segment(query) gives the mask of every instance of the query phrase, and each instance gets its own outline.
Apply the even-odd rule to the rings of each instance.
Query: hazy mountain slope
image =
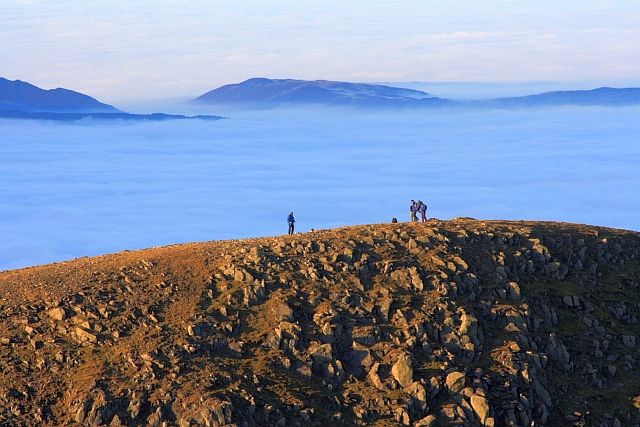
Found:
[[[48,90],[44,90],[31,84],[19,80],[11,81],[0,77],[0,119],[26,119],[30,120],[75,121],[84,119],[105,120],[121,120],[154,121],[193,119],[217,120],[223,117],[209,115],[193,116],[175,115],[159,113],[147,114],[133,114],[124,112],[110,105],[104,104],[89,96],[73,91],[61,88]]]
[[[362,226],[275,238],[190,244],[117,254],[0,273],[0,422],[4,425],[251,425],[461,425],[530,426],[637,425],[640,414],[639,340],[640,290],[640,233],[561,223],[479,221],[461,219],[428,223]]]
[[[320,80],[314,81],[287,79],[277,79],[253,78],[237,84],[226,85],[206,93],[193,101],[200,103],[223,104],[312,104],[350,106],[393,106],[397,107],[408,106],[445,104],[447,101],[432,96],[422,91],[371,84],[353,83]]]
[[[473,104],[481,106],[494,106],[510,108],[517,107],[541,107],[571,105],[582,106],[621,106],[640,105],[640,88],[613,88],[603,87],[591,90],[559,91],[555,91],[538,94],[519,97],[514,97],[502,98],[486,101],[478,101]]]
[[[29,83],[18,80],[12,81],[4,78],[0,78],[0,110],[9,110],[19,112],[59,112],[110,113],[121,112],[112,106],[100,102],[92,97],[70,90],[61,88],[46,90],[40,88]]]
[[[226,85],[206,93],[194,100],[196,103],[268,106],[311,105],[404,108],[440,107],[479,108],[523,108],[571,105],[582,106],[627,106],[640,104],[640,88],[601,88],[590,90],[556,91],[524,96],[499,98],[479,101],[454,101],[436,97],[422,91],[374,84],[351,83],[319,80],[315,81],[284,79],[253,78],[237,84]]]

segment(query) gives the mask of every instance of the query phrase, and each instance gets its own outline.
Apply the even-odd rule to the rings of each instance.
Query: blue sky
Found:
[[[109,101],[194,96],[217,86],[255,76],[362,81],[455,81],[496,82],[559,81],[619,85],[640,83],[640,0],[490,1],[389,1],[367,0],[290,1],[184,0],[144,1],[0,0],[0,76],[30,81],[44,87],[70,87]]]

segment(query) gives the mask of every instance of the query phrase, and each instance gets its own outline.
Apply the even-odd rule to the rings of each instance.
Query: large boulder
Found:
[[[47,312],[47,313],[50,318],[54,320],[61,321],[65,320],[67,318],[67,314],[64,308],[60,307],[56,307],[51,309]]]
[[[488,401],[485,396],[477,395],[471,396],[471,405],[475,413],[482,424],[485,425],[487,419],[490,413],[490,409]]]
[[[464,388],[465,384],[465,373],[457,371],[453,371],[447,375],[445,382],[448,390],[452,393],[458,393]]]
[[[392,367],[391,371],[393,376],[398,383],[404,388],[409,387],[413,382],[413,370],[412,366],[411,359],[407,354],[403,354],[398,360]]]

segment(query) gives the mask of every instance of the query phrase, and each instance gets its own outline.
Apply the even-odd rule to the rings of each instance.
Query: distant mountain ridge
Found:
[[[271,106],[306,105],[373,107],[401,108],[406,107],[414,108],[432,107],[491,108],[529,108],[559,106],[621,106],[640,105],[640,88],[615,88],[605,87],[589,90],[555,91],[524,96],[510,97],[473,101],[455,101],[434,96],[424,91],[377,84],[354,83],[320,80],[313,81],[289,79],[252,78],[236,84],[225,85],[204,94],[194,99],[195,103],[215,104]]]
[[[618,88],[604,87],[588,90],[553,91],[530,95],[471,101],[456,101],[435,96],[424,91],[378,84],[356,83],[322,80],[312,80],[252,78],[239,83],[226,85],[210,91],[192,100],[194,103],[215,105],[249,107],[272,107],[302,105],[315,105],[344,107],[396,109],[403,108],[473,108],[477,109],[498,108],[544,108],[558,106],[627,106],[640,105],[640,88]],[[192,116],[161,114],[130,114],[82,93],[62,88],[46,90],[20,80],[10,80],[0,77],[0,118],[11,118],[68,121],[84,119],[163,120],[195,118],[213,120],[223,118],[219,116]]]
[[[13,81],[0,77],[0,119],[29,119],[33,120],[74,121],[85,119],[104,120],[126,120],[159,121],[193,119],[214,120],[223,119],[219,116],[209,115],[188,116],[158,113],[148,114],[130,114],[89,96],[72,90],[61,88],[46,90],[26,82],[18,80]]]
[[[13,81],[0,77],[0,110],[7,110],[25,112],[56,112],[61,113],[65,112],[84,113],[121,113],[121,111],[110,105],[103,103],[87,95],[72,90],[60,88],[45,90],[29,83],[18,80]]]
[[[566,105],[587,106],[623,106],[636,105],[640,104],[640,88],[621,88],[601,87],[596,89],[586,90],[558,91],[545,92],[538,94],[514,97],[499,98],[487,101],[477,101],[480,103],[504,107],[558,106]]]
[[[192,100],[197,103],[220,104],[309,104],[359,106],[394,106],[392,107],[448,104],[450,101],[435,97],[423,91],[373,84],[319,80],[313,81],[289,79],[252,78],[237,84],[229,84],[210,91]]]

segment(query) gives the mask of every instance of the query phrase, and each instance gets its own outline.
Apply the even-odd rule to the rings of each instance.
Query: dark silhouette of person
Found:
[[[290,235],[294,234],[295,224],[294,212],[292,210],[288,216],[287,220],[288,222],[288,234]]]
[[[418,220],[417,214],[418,210],[418,204],[412,198],[410,208],[410,216],[411,222],[417,222]]]
[[[426,215],[427,209],[427,205],[420,200],[418,202],[418,209],[421,215],[421,222],[426,222],[427,220]]]

